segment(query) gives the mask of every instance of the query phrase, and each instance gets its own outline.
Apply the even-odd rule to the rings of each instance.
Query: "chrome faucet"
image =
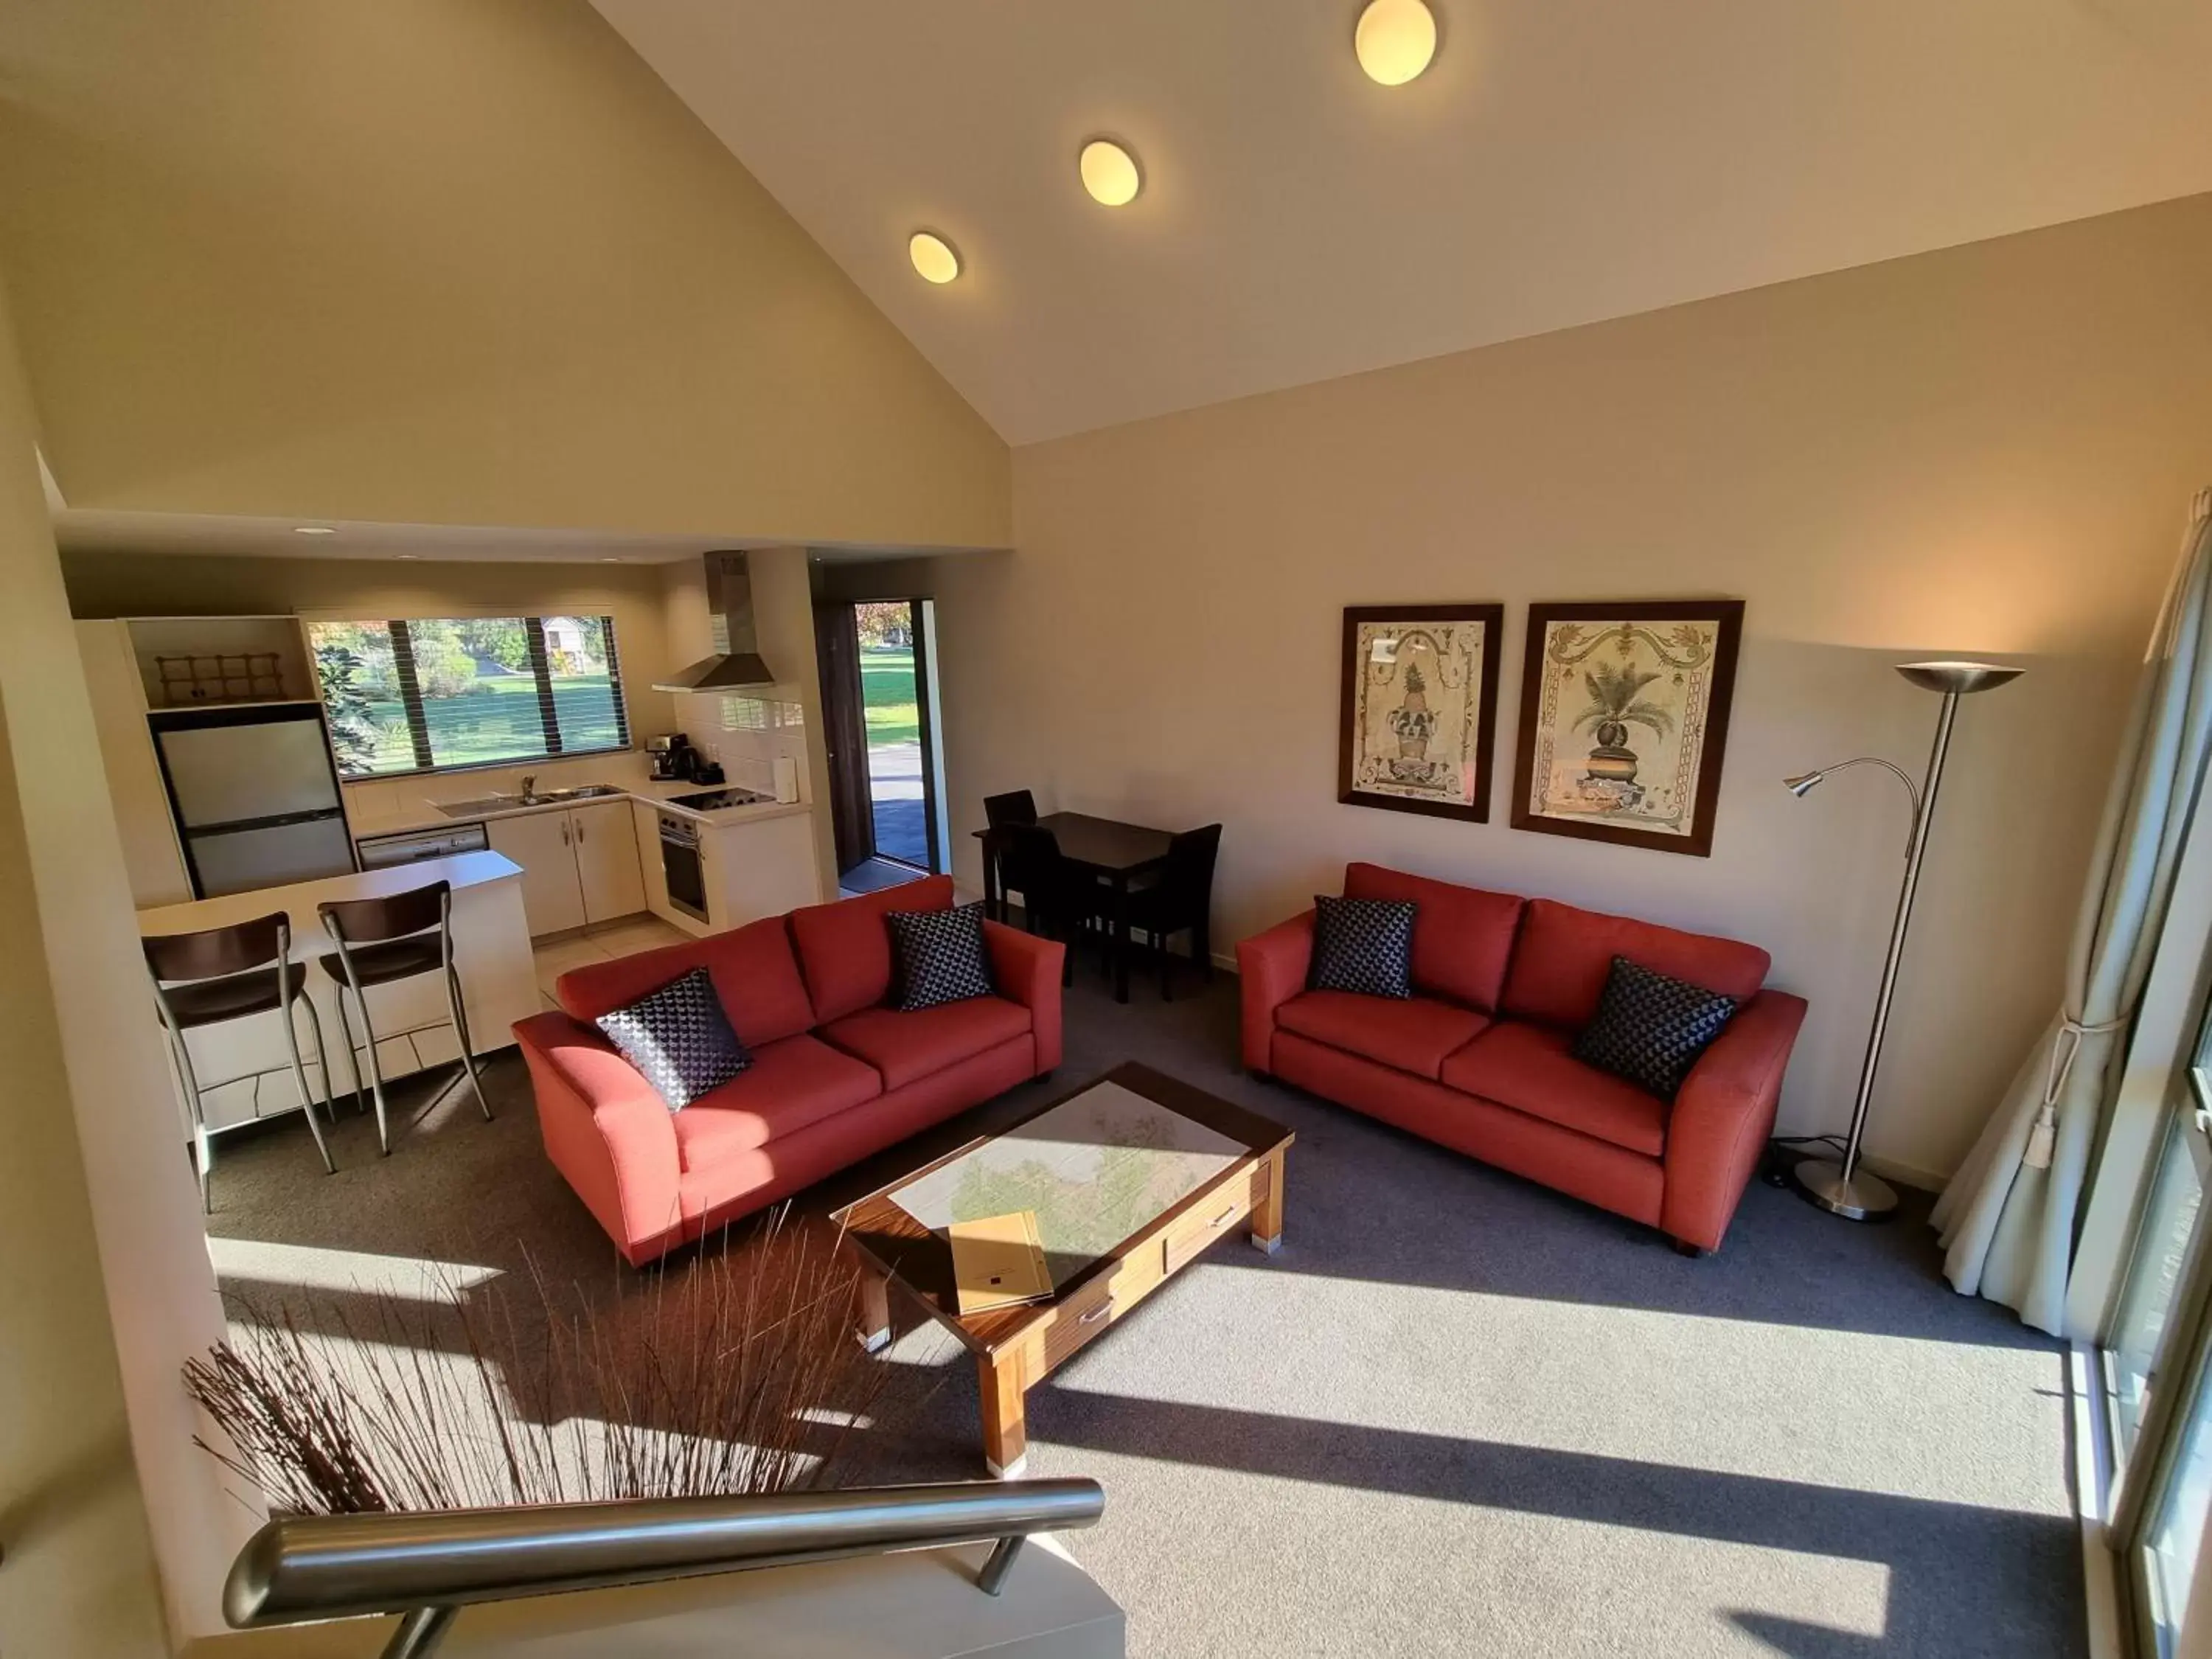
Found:
[[[521,797],[526,800],[534,798],[536,793],[535,788],[536,775],[525,775],[521,780]]]

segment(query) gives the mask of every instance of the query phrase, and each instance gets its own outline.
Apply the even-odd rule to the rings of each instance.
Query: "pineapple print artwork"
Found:
[[[1486,608],[1468,607],[1442,617],[1376,610],[1347,611],[1346,713],[1341,799],[1362,804],[1474,817],[1486,811],[1487,720],[1496,678],[1489,647],[1495,620]]]
[[[1608,823],[1662,836],[1692,836],[1722,623],[1713,621],[1550,621],[1543,624],[1540,692],[1526,809],[1531,816]]]

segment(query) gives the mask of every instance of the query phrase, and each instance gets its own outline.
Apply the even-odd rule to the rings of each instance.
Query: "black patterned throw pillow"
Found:
[[[896,1009],[910,1012],[994,994],[983,931],[983,905],[979,902],[945,910],[887,913],[893,968],[890,1001]]]
[[[1736,1000],[1643,967],[1616,955],[1595,1019],[1577,1037],[1572,1053],[1582,1062],[1625,1079],[1656,1095],[1671,1100],[1705,1049],[1719,1036],[1739,1006]]]
[[[1309,975],[1309,988],[1404,1000],[1412,997],[1411,962],[1413,932],[1417,908],[1414,902],[1352,899],[1316,896],[1314,945]]]
[[[735,1032],[714,991],[708,969],[700,966],[631,1004],[599,1017],[594,1024],[647,1079],[673,1113],[740,1074],[751,1062],[751,1057]]]

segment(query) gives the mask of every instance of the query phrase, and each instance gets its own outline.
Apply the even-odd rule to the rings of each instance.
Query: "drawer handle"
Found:
[[[1113,1302],[1110,1297],[1097,1308],[1079,1316],[1079,1324],[1088,1326],[1110,1315],[1113,1310]]]
[[[1233,1204],[1230,1208],[1225,1210],[1209,1224],[1212,1227],[1218,1229],[1226,1224],[1237,1216],[1238,1211]]]

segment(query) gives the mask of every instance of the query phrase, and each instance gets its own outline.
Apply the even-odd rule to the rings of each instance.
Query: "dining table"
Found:
[[[1119,1003],[1128,1001],[1128,951],[1127,901],[1133,889],[1164,866],[1174,836],[1171,832],[1079,812],[1057,811],[1038,817],[1036,827],[1052,832],[1062,859],[1111,890],[1106,912],[1111,929],[1110,945],[1115,997]],[[1007,910],[994,842],[988,830],[973,832],[982,844],[987,913],[1002,921]]]

